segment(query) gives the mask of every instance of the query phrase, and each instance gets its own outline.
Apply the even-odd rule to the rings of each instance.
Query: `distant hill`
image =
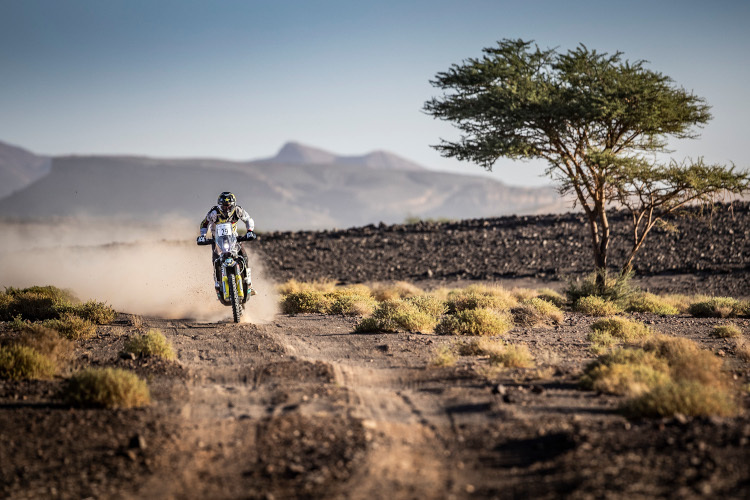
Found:
[[[34,181],[40,178],[49,172],[51,163],[50,158],[42,156],[38,156],[22,148],[0,142],[0,198],[4,197],[30,184]]]
[[[198,223],[215,201],[219,191],[232,190],[241,204],[255,217],[258,230],[281,230],[343,228],[380,222],[399,223],[409,217],[461,219],[516,214],[552,213],[569,209],[554,189],[511,187],[488,178],[431,171],[392,154],[383,152],[354,157],[345,157],[290,142],[273,158],[249,162],[235,162],[207,159],[163,159],[123,156],[70,156],[53,158],[50,172],[24,188],[0,200],[0,217],[96,216],[135,220],[151,220],[164,217],[188,218]]]

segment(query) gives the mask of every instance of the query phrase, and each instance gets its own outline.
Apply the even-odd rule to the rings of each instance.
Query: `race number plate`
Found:
[[[228,236],[232,235],[232,229],[231,224],[227,223],[221,223],[223,224],[218,224],[216,227],[216,235],[217,237],[224,236]]]

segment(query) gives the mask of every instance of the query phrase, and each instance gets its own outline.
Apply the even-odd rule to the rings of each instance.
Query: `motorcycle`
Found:
[[[244,236],[237,236],[234,232],[230,223],[217,224],[214,234],[214,239],[204,239],[198,241],[197,245],[212,245],[214,249],[214,268],[215,276],[219,278],[220,287],[216,295],[223,305],[232,307],[233,319],[235,323],[239,322],[242,314],[243,308],[249,297],[248,289],[245,280],[248,268],[248,264],[240,252],[239,242],[255,239],[254,233],[249,233]]]

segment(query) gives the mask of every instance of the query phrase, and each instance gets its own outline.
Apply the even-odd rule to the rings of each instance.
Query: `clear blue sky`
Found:
[[[573,48],[580,43],[602,52],[624,51],[626,59],[647,59],[651,68],[672,77],[681,86],[708,100],[714,116],[699,140],[674,145],[676,158],[703,156],[708,162],[735,162],[740,168],[750,167],[750,154],[745,146],[750,128],[750,1],[581,1],[383,0],[376,2],[343,1],[225,0],[0,0],[0,140],[43,154],[132,154],[165,157],[209,157],[231,159],[255,159],[272,155],[289,139],[350,156],[385,149],[432,168],[481,175],[481,167],[442,158],[428,145],[459,136],[449,124],[433,120],[421,111],[424,101],[439,92],[428,83],[435,74],[464,59],[481,55],[481,49],[503,38],[533,39],[542,47]],[[544,185],[543,164],[499,161],[492,177],[517,185]]]

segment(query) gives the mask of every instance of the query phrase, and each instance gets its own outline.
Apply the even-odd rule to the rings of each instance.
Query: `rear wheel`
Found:
[[[229,292],[229,296],[232,307],[233,315],[233,319],[235,323],[239,323],[242,313],[242,302],[239,296],[237,288],[237,277],[234,273],[228,276]]]

